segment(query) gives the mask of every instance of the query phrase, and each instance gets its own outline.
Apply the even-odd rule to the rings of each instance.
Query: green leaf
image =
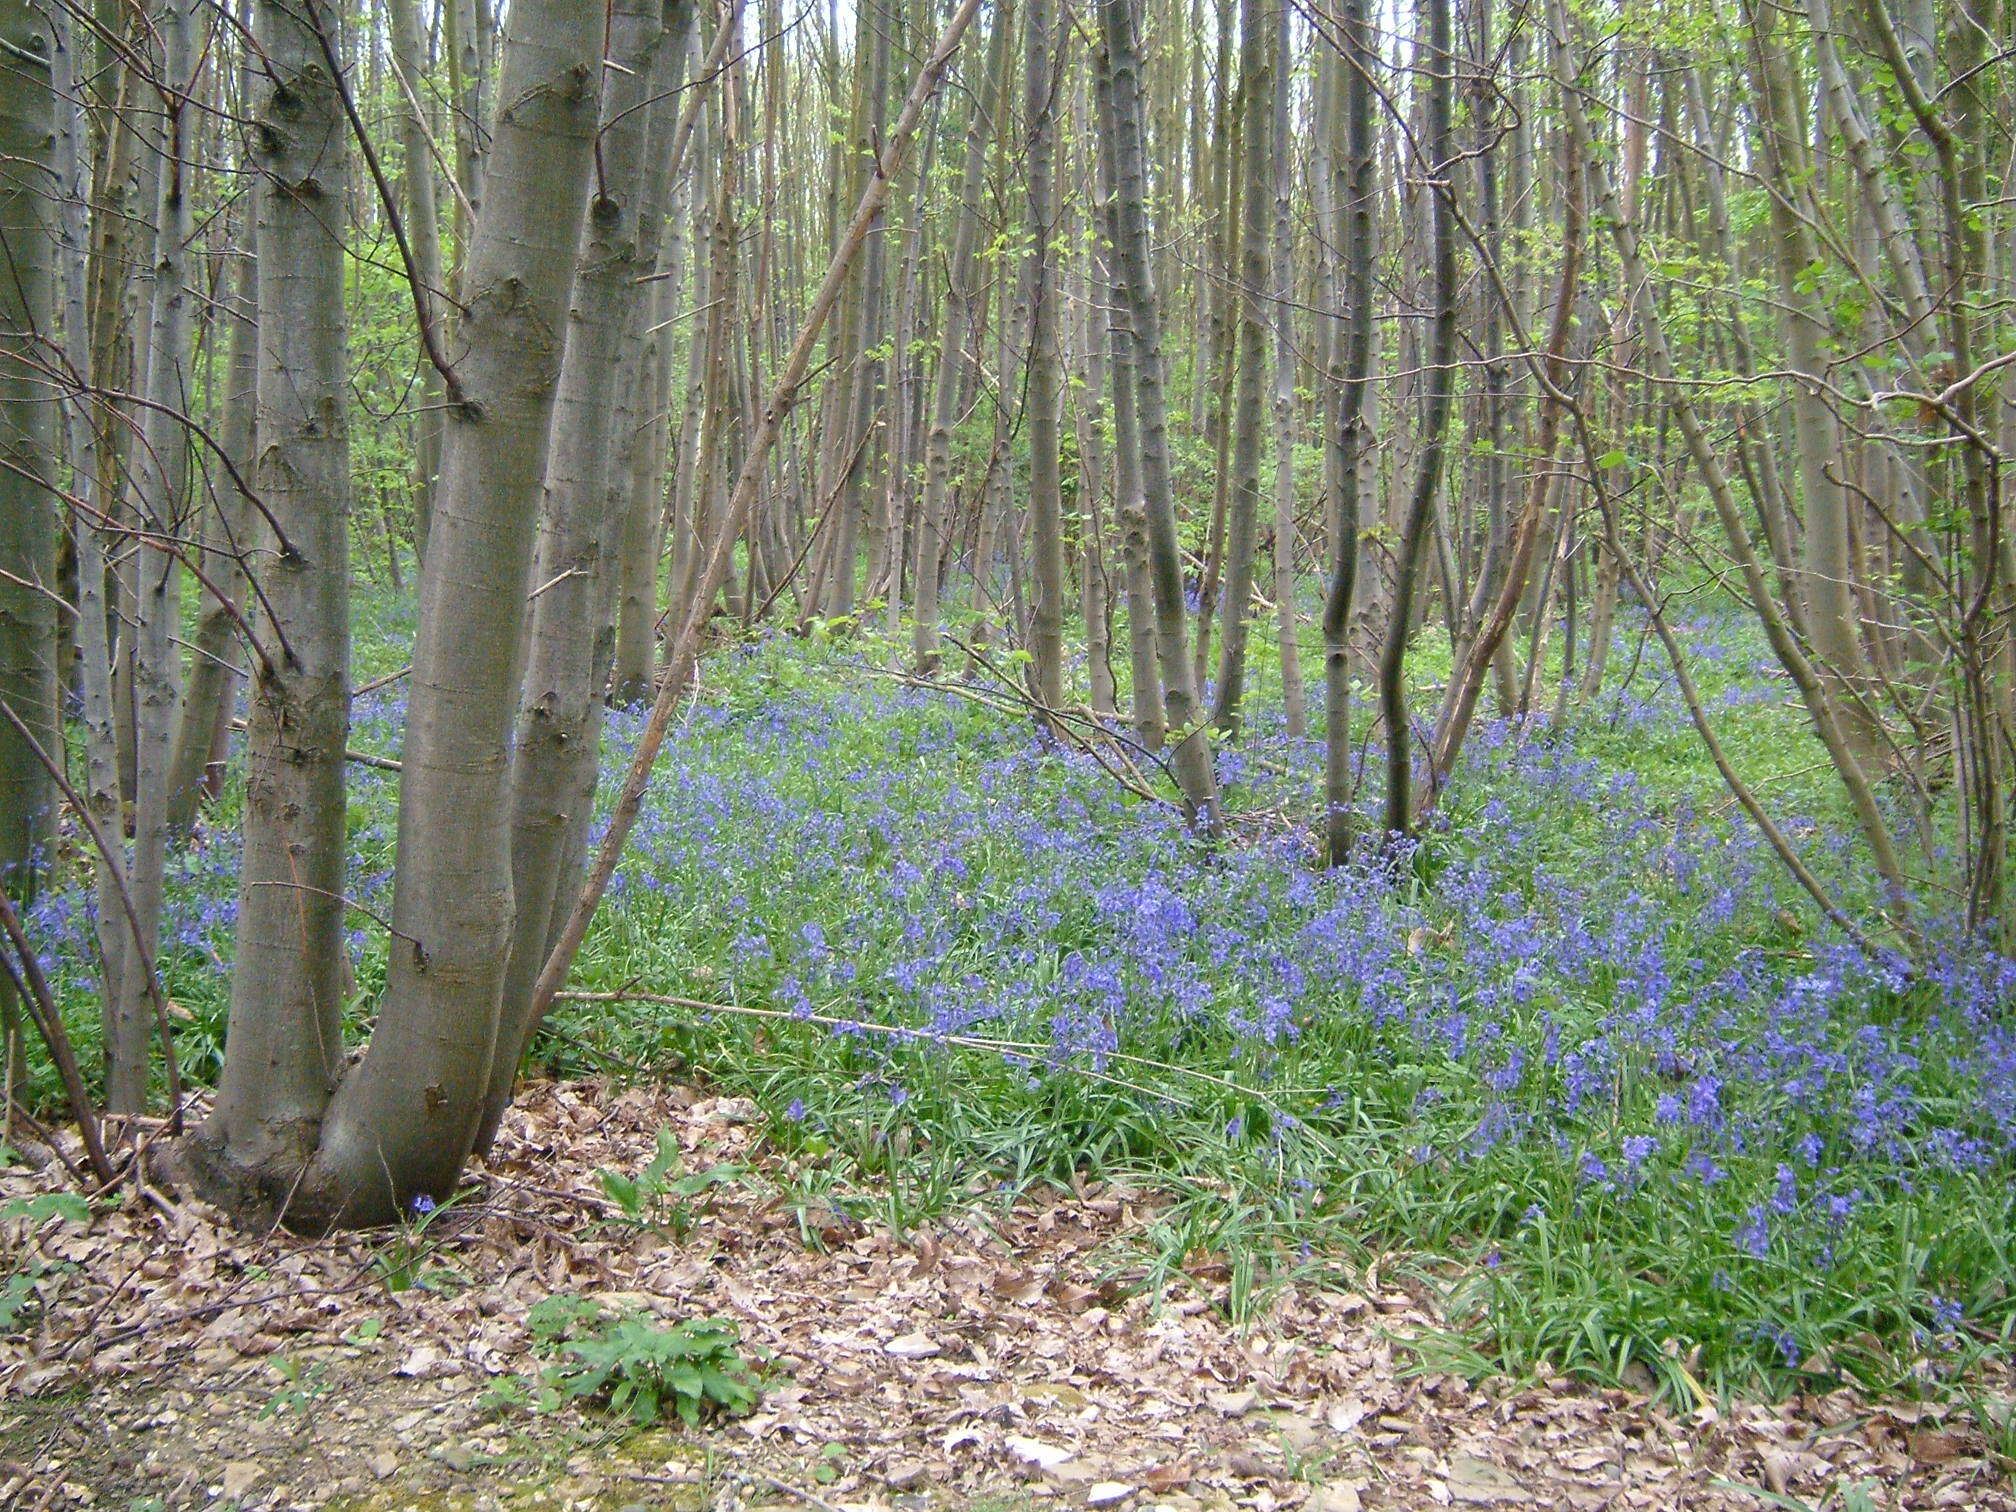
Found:
[[[90,1216],[90,1207],[86,1200],[72,1193],[57,1192],[16,1199],[0,1205],[0,1220],[22,1218],[38,1222],[54,1216],[75,1222],[86,1222]]]

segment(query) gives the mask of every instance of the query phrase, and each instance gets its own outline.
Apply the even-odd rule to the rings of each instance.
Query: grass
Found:
[[[1606,693],[1559,732],[1482,724],[1435,827],[1402,863],[1320,872],[1306,844],[1320,750],[1281,732],[1276,668],[1263,654],[1246,737],[1220,754],[1238,839],[1216,852],[1020,722],[952,696],[871,677],[895,652],[872,641],[766,640],[717,655],[674,740],[574,983],[782,1010],[781,1021],[652,1005],[564,1004],[536,1051],[557,1072],[695,1076],[758,1101],[809,1243],[843,1187],[874,1190],[878,1217],[900,1228],[1045,1184],[1113,1178],[1160,1194],[1155,1220],[1113,1267],[1133,1285],[1204,1273],[1234,1315],[1257,1312],[1274,1286],[1394,1254],[1443,1297],[1449,1327],[1436,1360],[1472,1371],[1559,1372],[1651,1385],[1684,1403],[1737,1390],[1780,1393],[1844,1379],[1887,1390],[1942,1390],[2009,1340],[2016,1040],[2004,1025],[2016,973],[1949,930],[1921,973],[1862,958],[1834,938],[1729,804],[1650,647],[1624,629]],[[1870,902],[1842,806],[1757,636],[1733,616],[1699,615],[1685,633],[1729,751],[1851,909]],[[179,866],[169,979],[191,1077],[215,1075],[228,981],[235,794]],[[388,914],[395,788],[382,772],[354,771],[352,895]],[[96,1032],[82,897],[57,892],[37,915],[82,1042]],[[360,680],[400,665],[406,611],[379,598],[360,617]],[[396,755],[405,694],[396,684],[360,701],[353,746]],[[382,977],[384,940],[361,914],[353,938],[358,1033]],[[612,718],[607,761],[624,761],[640,719]],[[1425,689],[1447,661],[1432,635],[1418,658]]]

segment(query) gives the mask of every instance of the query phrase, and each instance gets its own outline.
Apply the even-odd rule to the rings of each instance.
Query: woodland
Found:
[[[2016,878],[2016,11],[1978,0],[0,0],[0,1502],[35,1507],[1140,1507],[2016,1507]]]

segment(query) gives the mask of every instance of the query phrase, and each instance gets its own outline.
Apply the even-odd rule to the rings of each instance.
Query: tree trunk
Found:
[[[170,764],[180,693],[181,566],[174,552],[190,517],[187,418],[194,410],[195,388],[190,360],[192,300],[187,263],[193,243],[193,86],[196,67],[194,0],[167,0],[154,11],[150,25],[158,41],[164,108],[149,143],[158,167],[144,415],[127,507],[141,535],[134,561],[130,677],[133,730],[133,850],[127,878],[140,938],[124,954],[118,990],[106,1003],[107,1108],[116,1113],[144,1112],[152,1015],[152,971],[166,882]]]
[[[1203,832],[1216,835],[1222,824],[1211,748],[1202,723],[1188,645],[1181,559],[1170,470],[1160,308],[1151,281],[1135,0],[1100,0],[1100,18],[1110,72],[1118,231],[1117,264],[1125,286],[1122,316],[1129,326],[1136,389],[1143,492],[1168,737],[1176,742],[1173,765],[1190,821]]]
[[[210,476],[203,563],[208,582],[192,648],[190,670],[177,728],[170,775],[169,827],[177,838],[189,835],[204,797],[219,787],[220,730],[227,732],[244,672],[239,630],[246,578],[245,561],[253,545],[251,502],[221,465]],[[247,247],[233,257],[232,289],[222,302],[222,317],[229,322],[230,344],[221,439],[226,459],[243,474],[254,466],[257,355],[256,260]]]
[[[1006,96],[1012,29],[997,9],[988,42],[976,112],[969,123],[946,287],[946,317],[934,386],[931,423],[926,439],[924,484],[913,573],[913,654],[916,670],[923,676],[935,675],[940,661],[940,581],[949,522],[953,432],[959,420],[959,404],[970,348],[981,327],[976,264],[989,145],[997,133],[999,113]]]
[[[1024,271],[1028,309],[1025,418],[1030,449],[1028,506],[1033,564],[1029,638],[1031,694],[1042,709],[1058,709],[1063,705],[1063,636],[1066,574],[1062,524],[1057,292],[1053,250],[1056,70],[1052,0],[1025,0],[1026,234],[1029,238]]]
[[[1238,730],[1245,680],[1261,490],[1260,469],[1271,319],[1267,297],[1271,284],[1269,227],[1274,206],[1271,168],[1275,81],[1265,0],[1242,0],[1240,74],[1242,151],[1236,406],[1233,421],[1231,494],[1227,523],[1219,670],[1212,717],[1213,726],[1230,735]]]
[[[1273,591],[1275,597],[1285,726],[1289,737],[1299,739],[1307,734],[1306,696],[1300,656],[1296,587],[1297,503],[1294,454],[1297,359],[1294,338],[1295,269],[1293,203],[1293,139],[1291,133],[1292,9],[1283,3],[1277,7],[1272,136],[1274,203],[1271,279],[1274,376],[1273,410],[1274,508]]]
[[[1837,480],[1844,472],[1839,426],[1825,399],[1828,365],[1823,350],[1827,333],[1808,281],[1821,256],[1799,202],[1811,202],[1801,190],[1810,173],[1804,110],[1786,73],[1787,61],[1776,36],[1775,9],[1746,2],[1753,62],[1757,70],[1763,161],[1779,191],[1770,195],[1780,328],[1785,343],[1806,548],[1802,589],[1816,665],[1833,684],[1843,729],[1856,759],[1867,768],[1881,760],[1881,730],[1864,703],[1867,680],[1854,599],[1846,489]]]
[[[403,761],[391,957],[381,1013],[365,1058],[340,1086],[325,1118],[319,1150],[287,1217],[297,1227],[386,1222],[418,1195],[445,1201],[471,1148],[489,1086],[514,909],[510,857],[510,750],[530,561],[577,242],[597,127],[603,19],[599,11],[551,0],[515,0],[484,184],[485,202],[465,269],[459,395],[451,394],[433,533],[423,575]]]
[[[1096,309],[1105,313],[1113,405],[1115,513],[1118,519],[1125,576],[1129,640],[1132,718],[1138,741],[1150,752],[1161,751],[1165,738],[1163,694],[1157,657],[1158,639],[1141,474],[1138,406],[1132,337],[1124,312],[1131,304],[1118,254],[1119,230],[1112,129],[1111,66],[1104,44],[1099,49],[1095,79],[1100,168],[1099,219],[1104,248],[1098,264],[1105,277],[1094,293]]]
[[[52,348],[43,336],[53,325],[56,234],[51,185],[58,102],[51,76],[56,42],[38,8],[22,0],[4,0],[0,13],[0,242],[9,270],[0,283],[0,704],[25,726],[25,735],[0,716],[0,891],[23,902],[32,897],[55,835],[55,784],[43,757],[61,751],[56,614],[58,508],[51,487],[57,476]],[[0,1071],[11,1091],[23,1044],[10,984],[0,977]]]
[[[1560,282],[1545,353],[1536,438],[1529,451],[1533,468],[1525,503],[1512,536],[1499,590],[1488,614],[1454,670],[1433,740],[1429,790],[1422,807],[1431,807],[1455,766],[1491,665],[1512,627],[1526,588],[1549,502],[1560,490],[1555,454],[1571,382],[1569,348],[1579,291],[1584,213],[1584,183],[1578,143],[1571,136],[1565,145],[1561,171],[1564,184],[1563,222],[1560,244]]]
[[[620,396],[611,392],[635,306],[649,304],[647,229],[639,219],[649,102],[645,92],[660,48],[684,49],[693,8],[690,0],[615,0],[609,20],[595,189],[582,224],[570,328],[554,407],[524,682],[520,693],[512,774],[512,881],[515,915],[497,1044],[478,1142],[487,1145],[506,1106],[530,1030],[530,995],[556,927],[555,910],[570,905],[585,855],[582,848],[597,782],[604,684],[613,653],[610,628],[616,576],[608,556],[620,537],[630,479],[616,467]]]
[[[278,1206],[312,1150],[343,1063],[345,806],[344,759],[349,714],[348,519],[350,504],[347,341],[340,211],[348,192],[349,143],[330,65],[337,21],[322,0],[261,0],[255,12],[261,59],[256,85],[258,403],[256,485],[276,538],[261,571],[261,649],[253,668],[238,927],[225,1063],[214,1112],[191,1142],[199,1185],[240,1209]]]
[[[1408,722],[1405,671],[1422,550],[1439,486],[1455,380],[1456,294],[1453,188],[1447,177],[1452,169],[1451,97],[1453,80],[1449,0],[1425,0],[1428,28],[1423,172],[1432,175],[1431,210],[1433,326],[1423,375],[1426,386],[1422,413],[1421,448],[1396,556],[1392,598],[1379,671],[1379,697],[1386,744],[1387,785],[1383,825],[1390,836],[1411,832],[1412,732]]]
[[[405,230],[417,283],[416,298],[438,332],[443,271],[432,142],[422,110],[424,56],[415,13],[415,0],[384,0],[397,95],[395,105],[404,160]],[[414,476],[413,481],[415,553],[424,558],[441,453],[443,384],[439,373],[423,353],[419,366],[416,409],[413,421]]]

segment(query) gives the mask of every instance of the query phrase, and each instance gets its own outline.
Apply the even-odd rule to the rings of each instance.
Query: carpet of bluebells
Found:
[[[2016,1146],[2016,968],[1946,929],[1916,972],[1834,937],[1717,785],[1659,668],[1620,655],[1614,690],[1562,732],[1483,724],[1433,831],[1401,862],[1321,872],[1306,842],[1319,747],[1286,737],[1266,689],[1241,745],[1221,751],[1236,839],[1207,850],[1169,812],[1126,794],[1099,766],[985,704],[876,675],[871,650],[780,639],[718,656],[677,731],[575,982],[782,1010],[783,1021],[643,1003],[565,1006],[540,1052],[560,1071],[695,1073],[758,1098],[814,1201],[819,1169],[879,1175],[896,1223],[1080,1173],[1153,1186],[1168,1199],[1142,1242],[1112,1259],[1116,1274],[1153,1280],[1182,1269],[1223,1279],[1227,1306],[1253,1308],[1284,1275],[1406,1268],[1445,1299],[1448,1364],[1651,1381],[1680,1398],[1849,1378],[1888,1386],[1953,1378],[2016,1328],[2008,1287]],[[1689,627],[1720,725],[1817,869],[1859,905],[1860,868],[1785,692],[1734,620]],[[235,854],[228,802],[204,841],[179,857],[168,968],[189,1075],[214,1075],[230,959]],[[353,896],[389,914],[394,779],[359,767],[353,787]],[[82,895],[53,895],[34,920],[88,1044],[94,991]],[[359,701],[353,745],[396,756],[404,693],[396,684]],[[355,914],[358,1034],[383,964],[383,940]],[[642,719],[618,713],[607,734],[609,771],[625,761]]]

